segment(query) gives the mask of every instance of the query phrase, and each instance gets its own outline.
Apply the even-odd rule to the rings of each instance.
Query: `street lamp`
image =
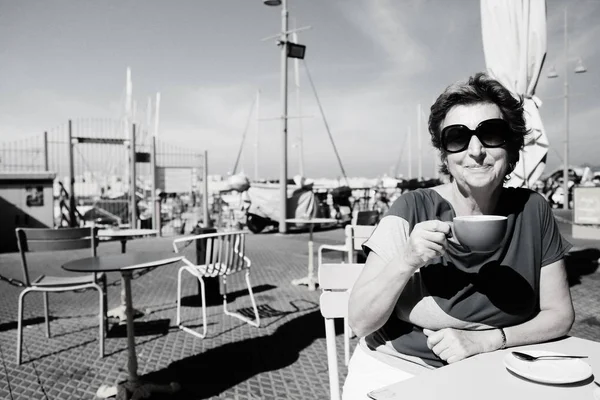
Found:
[[[567,9],[565,6],[564,17],[564,69],[564,104],[565,122],[564,145],[564,150],[563,161],[564,165],[563,172],[563,209],[568,210],[569,208],[569,189],[568,185],[569,179],[569,103],[568,94],[569,90],[568,83],[568,40],[567,17]],[[582,60],[578,59],[576,67],[574,70],[575,73],[584,73],[587,71],[583,64]],[[556,78],[559,76],[553,65],[549,71],[547,77],[550,78]]]
[[[282,147],[280,173],[280,206],[279,229],[279,233],[286,233],[287,229],[286,219],[287,215],[287,130],[287,119],[288,121],[287,104],[288,68],[287,57],[303,59],[305,54],[306,46],[301,45],[288,42],[288,35],[291,33],[309,28],[310,27],[299,28],[288,32],[288,19],[287,0],[264,0],[263,3],[268,6],[282,6],[282,24],[281,33],[277,35],[265,38],[263,40],[269,39],[275,37],[279,37],[278,44],[281,48],[281,84],[282,120]]]

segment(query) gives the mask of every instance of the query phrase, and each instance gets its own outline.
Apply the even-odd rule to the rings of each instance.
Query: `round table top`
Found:
[[[158,230],[148,229],[114,229],[116,230],[110,229],[102,229],[98,231],[98,237],[128,237],[145,236],[158,234]]]
[[[311,224],[332,223],[337,223],[338,221],[337,219],[331,218],[313,218],[309,219],[301,218],[290,218],[285,220],[285,221],[290,223],[305,224]]]
[[[139,269],[160,266],[176,262],[184,258],[183,256],[172,252],[142,252],[136,253],[115,254],[84,258],[70,261],[61,266],[67,271],[80,272],[108,272]]]

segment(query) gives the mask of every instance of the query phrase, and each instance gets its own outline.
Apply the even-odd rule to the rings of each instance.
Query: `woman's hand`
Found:
[[[492,351],[498,349],[502,344],[502,340],[500,331],[496,329],[492,330],[472,331],[474,330],[463,330],[451,328],[445,328],[437,331],[433,331],[428,329],[423,329],[423,333],[427,336],[427,346],[441,359],[449,363],[453,363],[480,353]]]
[[[404,258],[406,263],[415,270],[420,268],[432,259],[443,255],[448,246],[447,235],[452,231],[449,223],[437,220],[430,220],[416,224],[410,236],[405,248]]]

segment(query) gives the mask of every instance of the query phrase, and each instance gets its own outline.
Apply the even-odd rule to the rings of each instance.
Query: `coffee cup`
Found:
[[[468,216],[458,216],[454,218],[451,225],[452,229],[452,233],[461,245],[468,247],[472,252],[490,252],[496,250],[502,243],[507,227],[507,217],[496,215],[470,215]]]

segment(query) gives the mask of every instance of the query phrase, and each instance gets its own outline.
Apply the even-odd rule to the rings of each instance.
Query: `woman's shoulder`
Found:
[[[403,216],[414,213],[416,210],[423,211],[437,209],[440,203],[445,201],[437,191],[432,188],[420,188],[405,193],[396,199],[388,211],[387,215],[392,215]]]

